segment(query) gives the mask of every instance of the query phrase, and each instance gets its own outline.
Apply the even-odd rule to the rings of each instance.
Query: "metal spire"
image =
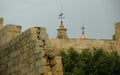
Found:
[[[61,21],[61,25],[63,23],[63,19],[65,19],[64,15],[63,17],[64,13],[62,13],[62,4],[61,6],[61,13],[59,14],[59,18]]]
[[[82,35],[86,34],[84,33],[85,27],[83,25],[81,29],[82,29]]]

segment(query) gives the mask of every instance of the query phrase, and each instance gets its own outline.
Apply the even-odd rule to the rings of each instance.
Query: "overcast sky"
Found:
[[[22,31],[23,31],[31,27],[46,27],[47,29],[47,33],[48,33],[50,38],[56,38],[57,34],[57,30],[55,30],[59,27],[60,23],[60,19],[59,21],[58,16],[60,14],[61,10],[61,3],[62,5],[62,9],[65,17],[64,22],[65,27],[68,29],[68,36],[72,38],[79,38],[81,35],[81,29],[79,29],[83,26],[85,26],[85,33],[89,38],[102,39],[112,39],[112,35],[114,34],[114,25],[116,22],[120,22],[120,0],[0,0],[0,17],[3,17],[4,19],[4,24],[18,24],[22,26]]]

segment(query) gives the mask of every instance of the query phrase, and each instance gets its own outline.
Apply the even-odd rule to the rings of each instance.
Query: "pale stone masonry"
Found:
[[[63,75],[62,68],[61,56],[60,56],[58,52],[53,50],[50,46],[49,37],[48,39],[48,34],[46,32],[46,28],[41,27],[37,27],[31,28],[22,33],[20,33],[21,29],[20,31],[21,27],[20,26],[12,25],[8,25],[4,27],[3,26],[1,33],[3,34],[4,31],[4,35],[2,35],[0,39],[1,39],[0,46],[0,75]],[[7,37],[7,38],[4,37],[8,36]]]
[[[57,30],[57,38],[62,39],[69,39],[67,34],[67,30],[64,26],[62,21],[58,29]]]
[[[98,48],[100,47],[110,52],[113,51],[117,51],[120,55],[120,23],[116,23],[115,26],[115,33],[113,37],[113,40],[104,40],[88,39],[84,39],[76,38],[72,39],[67,36],[67,29],[63,27],[65,26],[63,25],[62,24],[58,30],[57,38],[49,38],[47,32],[46,33],[46,28],[42,27],[37,27],[31,28],[23,32],[21,32],[22,27],[19,25],[8,24],[4,26],[3,25],[3,18],[0,18],[0,75],[63,75],[63,71],[62,58],[60,55],[59,51],[62,50],[66,50],[70,48],[70,47],[74,47],[78,52],[80,52],[85,48]]]
[[[0,30],[3,26],[3,18],[0,18]]]
[[[0,31],[0,45],[2,45],[8,42],[16,36],[20,34],[21,34],[21,26],[19,25],[7,24],[7,25],[3,27]]]
[[[89,39],[87,40],[73,39],[68,40],[64,39],[50,39],[51,45],[55,50],[67,50],[71,47],[75,48],[75,51],[76,49],[79,53],[80,52],[85,48],[93,49],[94,48],[102,48],[110,52],[113,51],[118,51],[116,52],[120,53],[120,43],[115,40],[91,40]]]
[[[115,38],[116,40],[120,40],[120,22],[119,22],[115,24]]]

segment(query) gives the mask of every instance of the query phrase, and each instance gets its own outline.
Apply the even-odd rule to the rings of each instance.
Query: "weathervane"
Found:
[[[85,27],[83,25],[81,29],[82,29],[82,34],[84,35],[85,34],[84,31]]]
[[[63,19],[65,19],[64,15],[63,17],[64,13],[62,13],[62,4],[61,6],[61,13],[59,14],[59,18],[61,21],[61,25],[63,23]]]

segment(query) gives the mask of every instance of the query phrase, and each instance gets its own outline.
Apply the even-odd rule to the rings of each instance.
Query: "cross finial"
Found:
[[[84,35],[85,34],[84,31],[85,27],[83,25],[81,29],[82,29],[82,34]]]
[[[62,13],[62,4],[61,6],[61,13],[59,14],[59,18],[61,21],[61,25],[63,23],[63,19],[65,19],[64,15],[63,17],[64,13]]]

